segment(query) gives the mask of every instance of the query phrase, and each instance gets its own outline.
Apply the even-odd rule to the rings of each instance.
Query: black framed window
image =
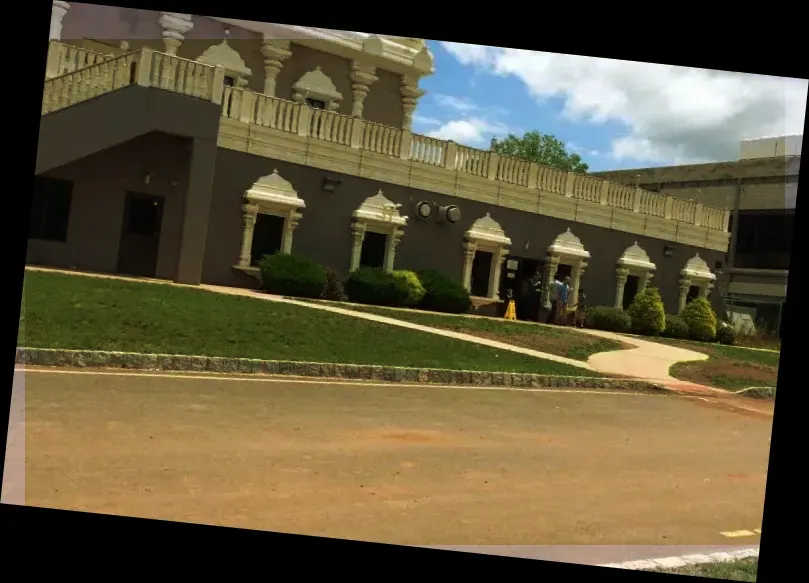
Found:
[[[326,110],[326,105],[325,101],[310,98],[306,98],[306,103],[311,107],[317,109]]]
[[[33,196],[29,229],[29,238],[33,239],[66,242],[72,197],[73,181],[36,176],[34,182]]]

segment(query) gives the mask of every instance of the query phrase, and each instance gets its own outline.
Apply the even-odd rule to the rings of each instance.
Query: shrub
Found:
[[[689,339],[689,330],[688,325],[682,317],[675,315],[665,315],[665,328],[662,334],[665,338],[682,339]]]
[[[404,283],[408,290],[408,297],[405,303],[410,306],[414,306],[420,303],[424,296],[426,291],[417,274],[412,271],[400,270],[392,272],[394,276],[403,283]]]
[[[321,295],[323,299],[332,301],[345,302],[348,298],[345,292],[344,285],[339,275],[335,270],[328,268],[326,271],[326,283],[323,291]]]
[[[259,262],[262,286],[267,292],[289,296],[311,298],[320,298],[327,281],[325,268],[319,264],[299,256],[280,253],[265,255]]]
[[[665,330],[666,324],[666,319],[664,305],[658,289],[649,287],[643,290],[636,295],[626,313],[631,317],[631,329],[634,333],[643,335],[656,336]]]
[[[392,274],[379,268],[362,267],[349,274],[344,287],[350,301],[358,303],[385,306],[402,306],[407,302],[409,291],[408,285]]]
[[[434,270],[424,270],[417,273],[425,291],[425,293],[419,305],[422,309],[440,312],[451,313],[463,313],[468,312],[472,304],[469,292],[461,283],[447,277],[441,272]]]
[[[717,318],[707,299],[703,298],[696,298],[687,304],[681,315],[688,325],[690,338],[698,341],[709,342],[713,341],[716,336]]]
[[[723,321],[718,323],[716,330],[716,341],[722,344],[730,346],[734,345],[736,342],[737,333],[733,326],[728,323]]]
[[[589,328],[606,331],[617,332],[626,332],[630,330],[631,326],[631,318],[626,312],[619,308],[603,306],[595,306],[588,309],[586,313],[585,326]]]

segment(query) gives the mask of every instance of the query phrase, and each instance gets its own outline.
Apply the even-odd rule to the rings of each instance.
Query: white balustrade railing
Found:
[[[727,232],[729,211],[707,206],[582,174],[577,174],[498,154],[412,133],[408,131],[265,95],[247,89],[224,86],[224,69],[144,48],[118,57],[106,56],[52,42],[49,57],[49,71],[63,71],[45,82],[42,113],[46,114],[133,84],[161,89],[222,104],[222,117],[277,130],[422,164],[450,169],[484,178],[640,213]]]

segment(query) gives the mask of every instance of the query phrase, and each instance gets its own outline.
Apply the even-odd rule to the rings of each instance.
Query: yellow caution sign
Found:
[[[516,309],[514,300],[512,299],[508,303],[504,318],[508,320],[516,320]]]

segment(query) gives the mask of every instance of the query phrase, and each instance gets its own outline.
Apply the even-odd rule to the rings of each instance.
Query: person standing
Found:
[[[557,323],[563,326],[567,324],[567,305],[570,287],[570,277],[565,277],[563,281],[558,284],[557,302],[558,306]]]
[[[532,321],[539,321],[539,314],[541,306],[542,280],[542,269],[538,267],[529,282],[530,285],[528,293],[530,297],[530,301],[528,302],[530,311],[529,318]]]
[[[559,305],[558,307],[559,291],[561,284],[557,278],[552,281],[548,281],[548,286],[550,307],[546,323],[549,324],[553,324],[557,323]]]
[[[583,288],[579,290],[578,304],[575,307],[576,311],[575,326],[579,328],[584,328],[586,319],[586,294]]]

